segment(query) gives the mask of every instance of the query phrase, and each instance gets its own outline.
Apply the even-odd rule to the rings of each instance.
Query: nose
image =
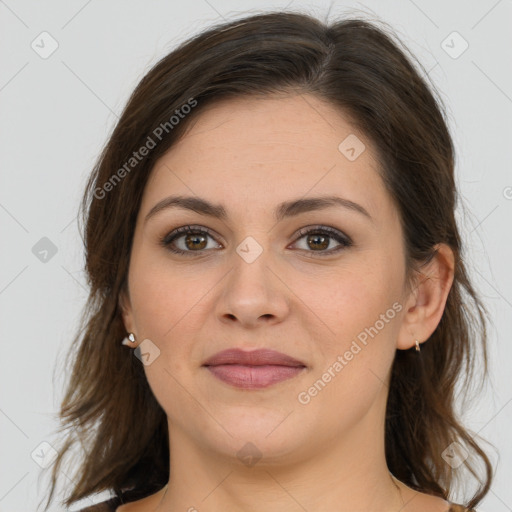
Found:
[[[223,282],[223,288],[216,306],[216,312],[221,321],[229,323],[238,322],[245,328],[255,328],[262,323],[266,325],[283,322],[289,311],[291,292],[286,283],[286,278],[273,261],[267,256],[269,251],[264,251],[251,262],[251,258],[245,259],[237,253],[233,254],[234,265]]]

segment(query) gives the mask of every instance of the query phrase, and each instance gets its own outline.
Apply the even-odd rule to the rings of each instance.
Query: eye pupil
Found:
[[[308,245],[312,248],[318,248],[323,249],[327,248],[329,244],[328,239],[326,236],[319,234],[316,235],[310,235],[308,238]],[[318,239],[320,239],[323,241],[319,242],[318,243]],[[317,241],[312,241],[312,239]]]
[[[195,234],[188,234],[185,239],[185,243],[188,249],[197,249],[201,250],[205,248],[207,244],[206,239],[206,237],[201,235]],[[196,245],[189,246],[189,242],[193,242],[195,245],[198,239],[202,239],[202,243],[200,247]]]

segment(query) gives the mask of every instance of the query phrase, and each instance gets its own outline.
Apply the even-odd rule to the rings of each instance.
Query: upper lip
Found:
[[[304,363],[285,354],[269,349],[260,349],[249,351],[236,348],[231,348],[215,354],[206,361],[202,366],[212,366],[230,364],[249,365],[253,366],[270,365],[275,365],[295,367],[305,367]]]

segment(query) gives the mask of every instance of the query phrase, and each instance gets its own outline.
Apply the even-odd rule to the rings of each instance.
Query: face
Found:
[[[143,365],[151,389],[168,416],[171,440],[234,459],[247,442],[269,460],[306,458],[343,440],[354,439],[355,432],[378,438],[382,429],[388,378],[405,309],[405,260],[403,236],[397,211],[379,175],[377,157],[365,135],[356,131],[337,109],[312,95],[299,95],[287,97],[243,98],[218,103],[201,113],[183,139],[171,148],[156,164],[146,186],[136,224],[128,278],[129,296],[123,298],[125,328],[146,344],[150,364]],[[203,366],[215,354],[229,348],[276,350],[303,364],[295,369],[272,366],[266,372],[239,366],[240,372]],[[225,209],[225,219],[176,205],[161,208],[148,215],[156,205],[174,195],[204,200]],[[343,199],[316,209],[311,202],[286,209],[280,205],[327,196]],[[190,225],[193,233],[175,231]]]

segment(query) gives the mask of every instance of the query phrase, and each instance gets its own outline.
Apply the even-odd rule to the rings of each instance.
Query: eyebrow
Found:
[[[274,219],[278,221],[307,212],[326,209],[331,207],[338,206],[357,212],[366,217],[373,222],[373,219],[365,208],[359,204],[347,199],[335,196],[320,196],[322,197],[302,198],[281,203],[274,209]],[[220,204],[215,204],[199,197],[187,196],[169,196],[159,202],[150,210],[145,219],[145,223],[152,217],[159,212],[172,208],[180,208],[188,210],[223,221],[227,221],[229,217],[225,208]]]

